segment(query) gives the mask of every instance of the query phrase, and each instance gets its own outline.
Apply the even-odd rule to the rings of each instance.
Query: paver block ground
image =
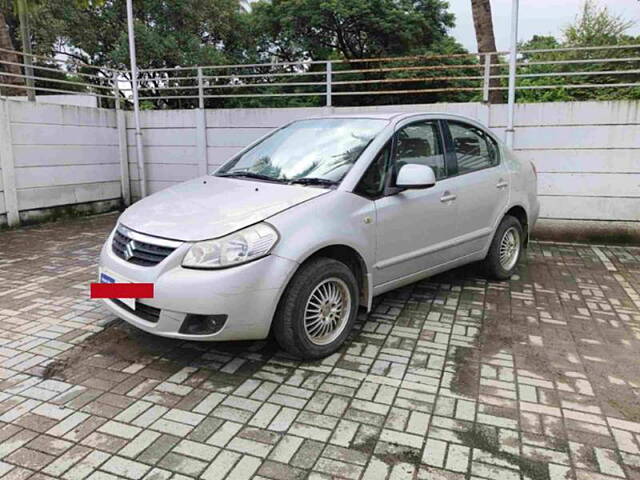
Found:
[[[491,283],[473,265],[434,277],[376,298],[374,312],[361,314],[351,338],[340,352],[316,363],[303,363],[284,355],[273,342],[193,343],[155,337],[120,322],[89,296],[89,284],[96,279],[98,253],[117,216],[107,215],[0,232],[0,479],[170,479],[315,478],[456,480],[460,479],[587,480],[640,479],[640,247],[532,243],[512,280]]]

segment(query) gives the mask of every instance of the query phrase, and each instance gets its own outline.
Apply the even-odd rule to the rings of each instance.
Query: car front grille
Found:
[[[143,266],[153,266],[158,264],[174,251],[180,243],[152,237],[133,232],[121,226],[120,225],[114,234],[112,245],[113,252],[120,258],[130,263]]]
[[[131,313],[142,319],[152,323],[156,323],[158,322],[161,310],[157,308],[136,301],[135,306],[135,310],[130,307],[120,300],[116,299],[110,299],[114,304],[130,313]]]

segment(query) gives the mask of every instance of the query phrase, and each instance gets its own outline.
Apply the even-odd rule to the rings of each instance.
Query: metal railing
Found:
[[[279,101],[278,105],[351,105],[393,103],[425,103],[431,101],[490,101],[493,92],[505,92],[508,88],[508,66],[509,52],[450,54],[325,61],[308,61],[141,69],[136,80],[142,108],[191,108],[247,106],[270,106],[269,101]],[[517,59],[516,91],[521,95],[527,91],[618,89],[640,89],[640,45],[612,45],[591,47],[544,49],[519,51]],[[31,55],[34,75],[25,75],[25,53],[0,49],[0,95],[18,95],[34,89],[37,94],[78,94],[96,97],[100,106],[118,108],[122,102],[130,104],[133,78],[129,72],[87,64],[70,57],[65,59]]]
[[[107,67],[100,67],[84,63],[70,56],[67,59],[31,54],[0,48],[0,95],[20,97],[25,96],[31,91],[41,95],[57,94],[70,95],[87,95],[97,98],[100,105],[104,99],[108,105],[112,105],[116,97],[114,89],[115,79],[122,77],[122,73]],[[32,63],[27,68],[25,60],[27,56],[31,57]],[[24,72],[33,71],[31,75]]]

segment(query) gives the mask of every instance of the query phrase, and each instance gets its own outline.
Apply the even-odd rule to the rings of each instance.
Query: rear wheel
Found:
[[[280,346],[289,353],[302,359],[318,359],[335,352],[344,342],[352,328],[357,315],[359,292],[357,281],[352,271],[343,263],[333,259],[320,257],[302,265],[285,290],[274,319],[273,333]]]
[[[497,229],[486,258],[483,265],[485,270],[490,277],[500,280],[504,280],[510,278],[515,271],[517,264],[521,257],[523,251],[524,235],[522,226],[518,220],[514,217],[507,215],[503,219]]]

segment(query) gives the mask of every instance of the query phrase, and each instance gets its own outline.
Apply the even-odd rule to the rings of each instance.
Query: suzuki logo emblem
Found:
[[[134,251],[136,247],[135,241],[131,240],[126,245],[124,251],[124,256],[126,260],[128,260],[134,256]]]

